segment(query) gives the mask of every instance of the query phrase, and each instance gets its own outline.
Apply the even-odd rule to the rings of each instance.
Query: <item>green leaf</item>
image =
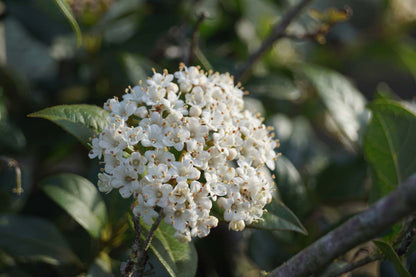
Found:
[[[368,111],[365,109],[366,101],[362,94],[342,75],[334,71],[327,69],[309,65],[303,65],[302,71],[310,81],[324,104],[329,113],[330,117],[334,122],[347,141],[354,146],[360,142],[362,129],[366,124],[368,117]]]
[[[105,252],[101,252],[94,261],[92,265],[90,266],[88,270],[87,277],[106,276],[110,276],[111,274],[111,260],[109,256]]]
[[[365,137],[364,148],[366,157],[372,168],[373,176],[373,184],[370,195],[370,201],[373,202],[392,191],[398,184],[405,180],[416,171],[416,149],[414,146],[416,139],[416,114],[412,107],[405,105],[407,104],[384,99],[375,101],[369,106],[372,112],[372,118]]]
[[[1,119],[3,120],[0,120],[0,150],[4,151],[8,151],[12,150],[15,151],[19,151],[23,150],[26,145],[26,139],[22,131],[18,127],[6,120]]]
[[[77,41],[77,46],[79,47],[82,43],[82,34],[79,26],[71,10],[71,8],[67,2],[66,0],[55,0],[55,2],[59,7],[69,22],[74,31],[76,35]]]
[[[92,183],[83,177],[73,174],[61,174],[51,176],[41,181],[40,185],[44,192],[79,223],[82,227],[86,229],[92,237],[96,238],[100,237],[107,223],[107,213],[105,204],[102,199],[100,193]]]
[[[79,141],[85,145],[87,145],[89,138],[100,133],[109,123],[109,113],[103,109],[99,107],[91,105],[80,104],[78,105],[61,105],[48,108],[42,110],[28,115],[30,117],[34,117],[48,119],[61,127],[68,132],[75,136]]]
[[[278,191],[279,195],[285,203],[291,203],[287,204],[290,209],[295,211],[299,215],[304,214],[308,209],[310,205],[307,194],[307,192],[301,177],[300,174],[294,165],[284,156],[280,156],[276,162],[276,182],[278,186]]]
[[[249,83],[245,86],[250,92],[264,97],[269,100],[288,100],[293,101],[297,100],[302,97],[301,91],[297,88],[291,79],[283,75],[269,75],[265,77],[250,78]]]
[[[415,42],[412,42],[414,43],[400,45],[397,50],[398,50],[398,54],[404,64],[409,70],[412,74],[415,80],[416,78],[416,59]]]
[[[170,275],[170,276],[191,277],[195,276],[197,267],[197,253],[193,243],[180,243],[174,236],[176,231],[172,226],[163,222],[162,221],[156,231],[150,246],[151,249],[159,261]],[[141,225],[148,233],[150,227],[141,220]]]
[[[262,219],[264,220],[259,220],[259,222],[252,224],[246,227],[257,229],[273,231],[294,231],[306,235],[309,233],[307,231],[295,214],[279,200],[274,198],[270,204],[265,207],[269,212],[264,213]]]
[[[386,258],[392,262],[396,270],[400,277],[411,277],[410,273],[406,270],[399,257],[390,244],[387,243],[383,241],[377,240],[373,241],[377,247],[383,254]]]
[[[147,76],[149,76],[149,74],[148,69],[149,71],[152,67],[154,68],[157,66],[153,64],[148,60],[138,55],[127,53],[123,53],[121,56],[122,62],[128,77],[132,85],[138,84],[140,80],[144,82],[147,80]]]
[[[333,160],[317,177],[317,182],[315,191],[318,198],[324,202],[337,205],[341,201],[348,201],[366,198],[368,191],[366,188],[365,183],[367,177],[368,167],[366,162],[360,154],[359,156],[343,156],[340,158]]]
[[[76,263],[81,263],[71,250],[66,241],[53,224],[43,219],[33,217],[5,214],[0,215],[0,248],[11,256],[18,258],[23,258],[48,263],[54,265]]]

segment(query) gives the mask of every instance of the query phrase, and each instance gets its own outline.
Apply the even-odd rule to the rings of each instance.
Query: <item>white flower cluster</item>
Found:
[[[162,212],[166,223],[173,225],[177,232],[175,236],[181,241],[188,241],[194,236],[205,237],[218,223],[218,218],[212,215],[211,210],[214,201],[224,210],[223,218],[232,230],[241,230],[262,216],[264,206],[272,200],[273,184],[266,166],[273,170],[276,157],[274,148],[278,145],[260,118],[243,109],[243,90],[233,85],[233,79],[229,74],[205,73],[197,67],[185,67],[182,63],[180,70],[171,75],[165,70],[163,74],[157,73],[147,80],[147,85],[141,85],[127,89],[121,101],[117,98],[109,99],[103,107],[110,112],[111,124],[105,128],[99,136],[92,139],[89,157],[103,159],[105,167],[99,175],[99,191],[108,192],[117,188],[123,198],[135,197],[133,213],[142,217],[147,224],[152,224],[152,219]]]

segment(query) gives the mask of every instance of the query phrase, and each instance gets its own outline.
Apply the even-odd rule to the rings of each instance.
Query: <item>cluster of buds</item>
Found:
[[[105,167],[99,175],[98,188],[105,193],[117,188],[123,198],[134,197],[133,213],[150,225],[155,217],[162,213],[166,223],[171,224],[176,230],[175,237],[180,241],[188,241],[195,236],[202,237],[207,236],[212,228],[217,226],[219,220],[211,212],[214,202],[224,211],[223,218],[232,230],[243,230],[245,226],[262,217],[265,205],[272,200],[273,182],[268,169],[274,169],[276,154],[274,150],[277,146],[277,142],[259,117],[244,109],[243,92],[239,87],[234,85],[233,78],[228,74],[206,73],[197,67],[186,67],[182,64],[177,72],[170,74],[165,70],[162,74],[154,72],[153,76],[144,84],[127,89],[122,100],[115,98],[109,99],[103,107],[110,112],[111,123],[105,128],[99,136],[92,139],[89,157],[103,159]]]

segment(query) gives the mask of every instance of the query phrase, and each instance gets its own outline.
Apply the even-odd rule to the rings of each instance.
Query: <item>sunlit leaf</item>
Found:
[[[65,240],[53,224],[43,219],[33,217],[5,214],[0,215],[0,248],[13,257],[22,258],[38,261],[55,265],[75,263],[79,263],[78,259],[74,254]]]
[[[362,130],[365,126],[368,119],[368,111],[365,109],[366,101],[363,95],[342,75],[334,71],[316,66],[304,65],[301,70],[310,81],[327,109],[331,118],[339,129],[342,135],[346,138],[349,143],[355,145],[360,143]]]
[[[107,222],[107,213],[105,204],[102,199],[100,193],[92,183],[83,177],[73,174],[60,174],[58,175],[51,176],[41,181],[40,185],[44,192],[79,223],[83,227],[87,230],[92,237],[99,238],[102,234]]]
[[[377,247],[383,254],[386,258],[392,262],[396,270],[400,277],[411,277],[410,273],[406,270],[402,262],[397,254],[394,250],[391,245],[383,241],[377,240],[373,241]]]
[[[156,231],[150,246],[150,248],[163,266],[170,276],[187,277],[187,276],[191,277],[195,276],[197,267],[197,252],[192,242],[188,243],[181,243],[174,237],[175,229],[170,225],[161,222]],[[141,226],[147,231],[151,228],[141,221]]]
[[[380,99],[374,102],[369,106],[372,111],[372,118],[366,134],[364,146],[366,157],[372,168],[374,175],[370,199],[372,202],[387,194],[394,189],[397,185],[405,180],[416,171],[416,149],[413,144],[416,140],[416,113],[412,107],[401,102]]]
[[[347,8],[339,9],[334,8],[330,8],[322,12],[318,10],[312,9],[309,10],[309,15],[316,20],[320,21],[327,24],[334,24],[336,23],[345,21],[349,19],[352,13],[351,9]]]
[[[293,231],[301,233],[305,235],[308,233],[307,231],[295,214],[279,200],[274,198],[270,204],[266,206],[268,212],[264,213],[262,219],[257,222],[248,226],[250,228],[274,231]]]
[[[61,105],[48,108],[42,110],[28,115],[30,117],[35,117],[47,119],[58,125],[68,132],[75,136],[80,142],[86,145],[91,137],[100,133],[109,123],[109,113],[100,107],[89,105],[80,104],[78,105]]]
[[[59,7],[69,22],[75,33],[77,38],[77,44],[79,47],[82,43],[82,34],[79,26],[71,10],[71,8],[66,0],[55,0],[55,2]]]

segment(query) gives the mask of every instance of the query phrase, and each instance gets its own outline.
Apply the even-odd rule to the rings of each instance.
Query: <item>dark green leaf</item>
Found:
[[[109,113],[103,109],[97,106],[80,104],[81,105],[61,105],[48,108],[42,110],[28,115],[30,117],[35,117],[47,119],[55,123],[73,135],[86,146],[90,138],[100,133],[109,123]]]
[[[307,118],[300,116],[294,118],[290,118],[282,114],[278,114],[273,117],[273,124],[277,138],[279,138],[280,144],[279,151],[283,153],[292,164],[300,171],[306,171],[311,173],[320,172],[327,162],[328,156],[327,146],[320,141],[316,136]]]
[[[343,200],[345,201],[361,199],[366,197],[366,192],[365,182],[367,175],[368,167],[363,157],[361,156],[343,156],[342,159],[334,160],[317,176],[316,195],[323,201],[336,204]]]
[[[279,200],[274,198],[270,204],[265,207],[269,211],[263,214],[262,220],[258,222],[248,226],[248,227],[258,229],[274,231],[293,231],[301,233],[305,235],[308,233],[307,231],[295,214]]]
[[[156,231],[150,246],[150,248],[154,253],[157,258],[169,274],[170,276],[191,277],[195,276],[197,267],[197,253],[193,243],[180,243],[174,236],[175,230],[170,224],[169,226],[162,221]],[[151,228],[141,221],[142,227],[147,231]]]
[[[416,79],[416,53],[414,43],[412,44],[404,44],[399,47],[398,48],[398,54],[402,61],[407,67],[412,74],[415,79]]]
[[[148,60],[140,56],[128,53],[124,53],[121,57],[123,65],[124,65],[126,72],[132,85],[134,85],[138,84],[140,80],[144,82],[147,80],[147,76],[149,75],[149,72],[152,67],[156,66],[153,64]]]
[[[364,146],[366,157],[372,168],[374,177],[370,200],[374,201],[389,193],[400,183],[405,180],[416,171],[416,149],[413,144],[416,140],[416,113],[412,108],[402,103],[388,100],[378,100],[369,105],[372,112],[372,118],[366,134]]]
[[[41,181],[41,187],[45,193],[69,214],[83,227],[87,230],[92,237],[96,238],[100,237],[107,223],[107,214],[106,207],[101,197],[100,193],[93,184],[83,177],[73,174],[60,174],[58,175],[51,176]]]
[[[387,243],[383,241],[377,240],[375,240],[374,243],[387,259],[391,261],[400,277],[411,277],[410,273],[406,270],[404,266],[399,257],[390,244]]]
[[[284,203],[291,203],[287,204],[290,209],[295,211],[299,216],[305,213],[309,207],[309,202],[306,189],[300,175],[298,171],[292,163],[284,156],[280,156],[276,162],[276,181],[279,195],[282,199]]]
[[[3,214],[0,217],[0,248],[11,256],[18,258],[25,258],[55,265],[74,263],[79,263],[78,259],[73,253],[65,240],[56,227],[46,220],[34,217]]]
[[[360,142],[362,130],[368,119],[368,111],[365,109],[366,101],[362,94],[342,75],[328,69],[308,65],[308,66],[303,65],[302,71],[310,81],[327,109],[331,118],[348,142],[355,144]]]
[[[90,266],[88,270],[87,277],[106,276],[110,276],[111,272],[111,260],[109,256],[104,252],[101,252],[94,261],[92,265]]]
[[[19,151],[23,149],[25,147],[26,143],[26,139],[24,135],[20,129],[9,122],[5,120],[0,120],[0,150],[4,151],[8,151],[12,150],[15,151]]]
[[[69,22],[75,33],[77,38],[77,44],[79,47],[82,43],[82,34],[79,26],[72,12],[71,8],[67,2],[66,0],[55,0],[55,2],[59,7]]]

